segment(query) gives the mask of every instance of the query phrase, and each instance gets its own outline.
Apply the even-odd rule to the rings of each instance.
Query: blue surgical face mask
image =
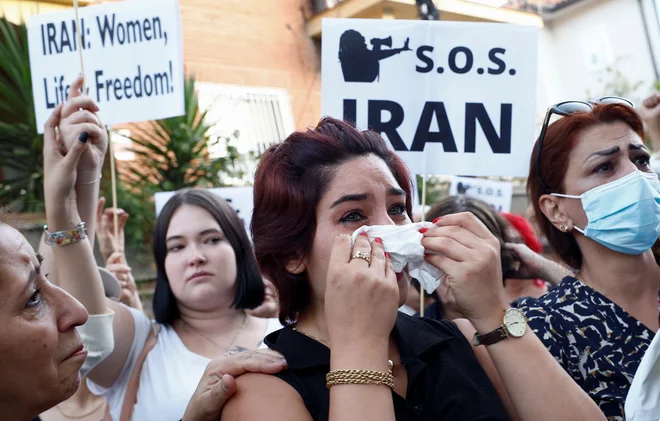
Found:
[[[582,205],[588,219],[588,223],[584,230],[578,227],[574,228],[586,236],[615,251],[632,255],[639,255],[652,247],[660,235],[660,183],[656,174],[635,171],[619,179],[592,189],[578,196],[566,195],[553,193],[554,196],[576,199],[581,199]]]

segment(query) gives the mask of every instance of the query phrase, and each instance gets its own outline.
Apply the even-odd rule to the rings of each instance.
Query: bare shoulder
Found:
[[[266,419],[274,421],[313,421],[302,399],[296,390],[284,381],[273,375],[257,373],[247,373],[236,378],[236,393],[227,403],[222,410],[222,421],[262,421]]]

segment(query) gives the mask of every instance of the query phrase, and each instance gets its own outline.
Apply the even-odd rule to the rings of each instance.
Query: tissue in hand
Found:
[[[421,243],[423,236],[418,230],[422,228],[429,228],[435,226],[430,222],[420,222],[420,223],[401,225],[402,226],[390,225],[362,226],[353,233],[351,238],[353,244],[358,235],[365,232],[370,242],[379,237],[383,242],[384,250],[390,254],[394,269],[397,273],[402,272],[407,264],[410,276],[418,280],[426,292],[430,294],[438,287],[442,273],[438,268],[426,262],[424,258],[425,250]]]

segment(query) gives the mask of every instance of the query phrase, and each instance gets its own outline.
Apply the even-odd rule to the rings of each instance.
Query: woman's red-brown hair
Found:
[[[284,324],[292,324],[309,303],[311,290],[306,273],[293,274],[286,270],[287,263],[301,260],[310,252],[316,229],[316,206],[324,195],[338,165],[355,158],[372,154],[382,159],[388,166],[399,185],[406,193],[406,207],[408,215],[412,218],[411,197],[412,186],[409,173],[404,163],[395,153],[388,149],[386,142],[375,132],[358,130],[349,124],[332,118],[323,118],[315,129],[291,134],[284,142],[270,147],[262,157],[256,172],[254,188],[254,207],[251,228],[257,260],[264,276],[271,280],[278,290],[280,303],[280,321]]]
[[[572,233],[561,232],[547,219],[540,209],[539,200],[542,195],[554,193],[565,193],[564,178],[568,168],[569,157],[581,133],[588,128],[601,124],[620,122],[627,124],[640,138],[644,139],[643,123],[639,115],[633,108],[620,104],[596,104],[590,112],[580,112],[559,119],[548,127],[542,146],[538,169],[536,159],[539,142],[535,144],[531,160],[527,188],[530,199],[534,209],[535,215],[543,233],[554,250],[568,265],[576,269],[580,269],[582,262],[582,254]],[[550,192],[545,190],[539,176],[540,176]]]

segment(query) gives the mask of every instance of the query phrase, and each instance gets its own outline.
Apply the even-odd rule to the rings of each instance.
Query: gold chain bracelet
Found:
[[[392,362],[389,360],[389,371],[385,372],[357,369],[340,369],[330,371],[326,376],[326,386],[329,388],[334,385],[349,384],[369,384],[384,385],[394,389],[393,366]]]

